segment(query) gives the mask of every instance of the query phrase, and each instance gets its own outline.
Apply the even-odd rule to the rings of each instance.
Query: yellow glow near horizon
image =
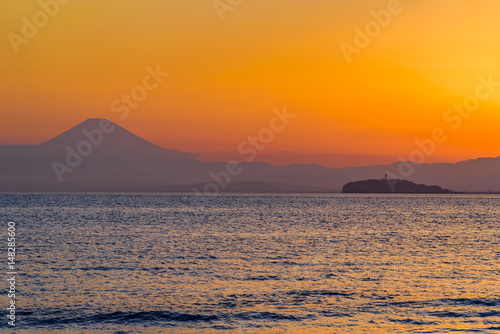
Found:
[[[257,159],[281,164],[296,162],[338,166],[393,162],[415,149],[414,139],[426,139],[435,127],[450,127],[443,120],[444,111],[474,94],[480,76],[500,80],[499,2],[492,0],[401,1],[402,10],[348,63],[341,50],[340,43],[353,43],[356,26],[362,28],[373,19],[371,12],[387,9],[389,0],[366,0],[353,2],[312,0],[246,1],[224,14],[224,21],[220,20],[210,1],[200,0],[111,0],[104,2],[89,0],[61,5],[53,17],[15,53],[7,35],[11,32],[22,35],[23,16],[31,20],[41,9],[38,1],[4,2],[0,5],[1,33],[4,37],[0,45],[0,95],[1,101],[0,144],[39,143],[90,117],[108,118],[143,137],[167,148],[203,154],[205,160],[234,158],[238,144],[268,124],[273,109],[285,106],[299,116]],[[427,161],[456,161],[468,158],[500,155],[497,146],[500,92],[491,95],[457,130],[448,130],[449,137]],[[113,101],[140,84],[148,66],[158,65],[171,75],[122,120],[109,107]]]

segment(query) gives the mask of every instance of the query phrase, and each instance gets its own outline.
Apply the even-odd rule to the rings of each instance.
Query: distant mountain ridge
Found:
[[[227,174],[228,162],[205,163],[197,159],[196,155],[163,148],[137,136],[116,124],[106,120],[93,118],[87,120],[39,145],[0,145],[0,191],[95,191],[99,192],[122,191],[146,191],[253,192],[341,192],[344,185],[354,180],[379,179],[385,174],[397,175],[402,163],[361,167],[329,168],[318,165],[293,164],[286,166],[276,166],[263,162],[244,162],[236,166],[239,172],[232,175]],[[482,158],[453,164],[445,163],[424,164],[414,167],[414,172],[404,179],[420,184],[436,184],[455,191],[472,192],[500,191],[500,185],[500,158]],[[104,124],[114,130],[107,133],[102,133],[102,141],[99,132]]]

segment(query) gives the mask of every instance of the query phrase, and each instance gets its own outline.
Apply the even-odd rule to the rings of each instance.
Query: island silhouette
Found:
[[[371,179],[360,181],[349,182],[343,186],[342,193],[411,193],[434,194],[449,194],[454,192],[448,189],[444,189],[436,185],[430,185],[419,184],[403,179],[390,179],[386,178],[384,179]]]

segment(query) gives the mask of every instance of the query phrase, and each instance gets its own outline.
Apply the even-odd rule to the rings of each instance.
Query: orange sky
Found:
[[[401,0],[401,9],[369,44],[347,62],[340,47],[342,42],[354,45],[355,26],[362,28],[373,19],[370,12],[386,10],[390,1],[368,0],[349,1],[299,0],[244,0],[220,19],[211,0],[74,0],[60,6],[34,36],[13,48],[12,33],[22,37],[23,17],[32,22],[41,9],[39,1],[24,0],[0,2],[0,74],[0,144],[40,143],[90,117],[108,118],[144,138],[164,147],[199,154],[208,161],[238,158],[237,145],[268,125],[275,108],[284,108],[297,116],[255,159],[280,164],[294,163],[317,163],[329,166],[363,165],[398,161],[399,156],[408,157],[415,148],[415,140],[429,138],[434,128],[444,128],[448,137],[426,161],[455,161],[483,156],[499,156],[500,87],[455,130],[443,118],[445,111],[475,93],[479,76],[500,80],[500,2],[495,0]],[[158,66],[170,75],[123,119],[110,108],[113,101],[142,83],[148,67]]]

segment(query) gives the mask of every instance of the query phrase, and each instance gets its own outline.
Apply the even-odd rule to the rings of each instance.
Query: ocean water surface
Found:
[[[7,221],[16,222],[17,307],[15,331],[7,323],[7,283],[2,298],[4,315],[0,324],[0,332],[39,333],[413,333],[500,333],[500,195],[317,195],[313,194],[281,195],[225,195],[201,197],[189,194],[0,194],[0,213],[5,267],[7,263]],[[8,278],[5,269],[3,282]]]

